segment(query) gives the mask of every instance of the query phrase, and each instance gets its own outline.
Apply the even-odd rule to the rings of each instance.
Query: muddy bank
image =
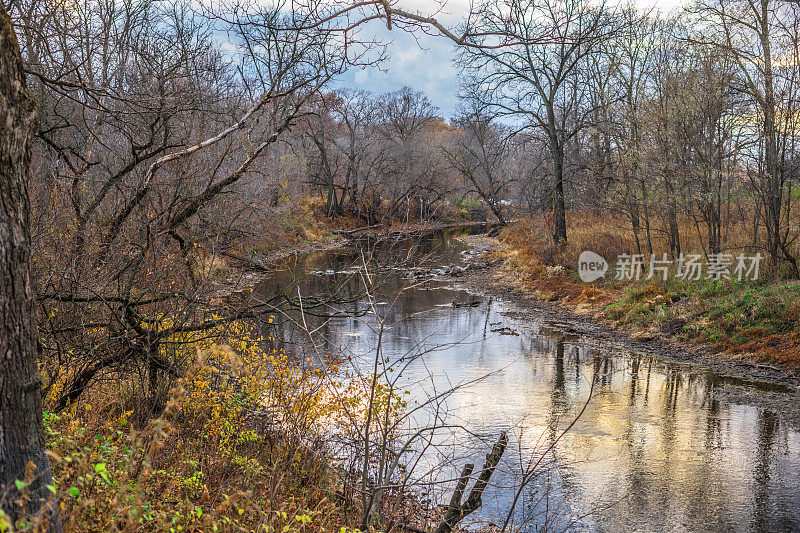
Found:
[[[345,239],[339,239],[334,241],[282,248],[265,255],[251,258],[235,251],[225,251],[221,253],[229,264],[226,274],[211,282],[213,289],[211,299],[223,299],[236,293],[250,290],[270,276],[277,270],[277,263],[305,254],[328,252],[346,247],[349,242]]]
[[[456,282],[475,293],[509,302],[518,311],[508,314],[523,323],[527,320],[543,322],[571,334],[591,337],[598,347],[630,351],[654,356],[669,362],[704,366],[707,371],[731,378],[751,382],[755,381],[776,389],[776,392],[800,392],[800,378],[795,371],[774,366],[750,362],[731,354],[714,352],[709,346],[687,344],[662,331],[654,335],[648,330],[648,339],[635,340],[636,331],[622,331],[610,320],[578,313],[566,304],[543,301],[532,296],[522,289],[518,278],[502,274],[500,265],[490,266],[485,269],[470,270]],[[482,251],[495,250],[503,245],[498,239],[481,235],[459,237],[460,241]],[[794,408],[799,411],[792,417],[800,421],[800,409]]]
[[[343,237],[349,241],[360,242],[367,240],[403,239],[410,238],[423,238],[439,231],[454,229],[485,232],[502,226],[496,222],[476,221],[474,222],[458,222],[433,224],[427,223],[418,223],[396,227],[372,226],[350,230],[336,231],[334,233]]]

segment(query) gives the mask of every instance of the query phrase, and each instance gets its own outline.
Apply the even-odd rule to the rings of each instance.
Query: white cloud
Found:
[[[349,72],[338,81],[340,86],[356,86],[377,93],[393,91],[405,85],[424,92],[439,109],[442,115],[449,117],[455,113],[458,101],[456,95],[459,88],[458,71],[452,64],[457,52],[454,44],[446,38],[421,34],[415,36],[399,30],[388,31],[383,22],[367,24],[361,37],[375,36],[387,42],[393,41],[388,50],[389,60],[380,68],[371,68]],[[431,0],[400,0],[399,7],[408,11],[417,11],[428,16],[435,15],[444,24],[453,25],[469,10],[470,0],[448,0],[444,6]],[[685,0],[638,0],[637,4],[643,9],[654,9],[667,13],[685,3]],[[621,5],[629,0],[618,0]]]
[[[370,76],[370,72],[365,69],[361,69],[356,72],[354,78],[355,83],[361,85],[368,83]]]

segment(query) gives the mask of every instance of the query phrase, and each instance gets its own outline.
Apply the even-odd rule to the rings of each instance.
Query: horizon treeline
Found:
[[[367,223],[440,217],[448,205],[481,204],[484,211],[504,223],[510,203],[516,213],[545,213],[555,243],[567,240],[567,210],[601,209],[627,221],[640,253],[653,253],[653,238],[667,238],[672,255],[680,254],[683,221],[703,236],[703,253],[712,254],[727,248],[734,226],[752,236],[751,244],[798,276],[794,198],[799,26],[797,4],[763,0],[704,0],[669,18],[629,6],[613,7],[583,0],[547,1],[490,0],[473,7],[466,27],[471,43],[457,48],[461,99],[457,115],[445,121],[424,94],[409,87],[382,96],[361,90],[330,88],[344,70],[379,65],[388,50],[384,44],[349,34],[339,26],[313,24],[281,3],[248,9],[234,2],[214,10],[181,1],[51,2],[28,0],[11,3],[31,88],[41,113],[33,184],[37,223],[67,227],[78,250],[89,236],[109,247],[127,230],[160,221],[156,233],[181,235],[185,231],[263,234],[282,204],[308,193],[319,196],[329,217],[351,214]]]

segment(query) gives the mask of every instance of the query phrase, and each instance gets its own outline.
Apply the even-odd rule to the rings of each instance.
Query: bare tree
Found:
[[[497,218],[502,225],[506,224],[502,203],[515,177],[508,168],[510,159],[511,142],[507,133],[489,117],[479,112],[467,112],[455,119],[454,124],[457,130],[451,146],[445,145],[443,149],[449,164],[457,174],[465,180],[469,187],[469,191],[477,194]]]
[[[381,177],[383,194],[390,203],[385,212],[388,218],[402,217],[408,219],[413,200],[417,201],[420,218],[424,218],[432,209],[433,203],[441,196],[444,189],[440,167],[437,135],[444,130],[444,123],[436,114],[436,109],[425,95],[408,87],[404,87],[399,90],[382,96],[380,104],[380,117],[376,125],[376,132],[382,140],[381,157],[376,161]]]
[[[333,109],[333,116],[340,123],[341,133],[334,142],[340,152],[344,155],[346,162],[344,182],[349,190],[350,203],[359,218],[370,224],[374,224],[379,201],[379,195],[374,186],[374,180],[371,171],[372,163],[378,155],[377,150],[379,140],[375,134],[375,121],[379,113],[377,101],[370,93],[363,91],[355,91],[339,90],[340,104]]]
[[[791,43],[796,40],[797,6],[792,3],[769,0],[710,0],[697,3],[691,10],[699,21],[692,39],[692,43],[716,46],[731,56],[738,66],[738,78],[740,89],[750,97],[752,108],[759,120],[758,137],[759,144],[755,156],[757,168],[754,178],[764,211],[763,216],[767,239],[766,250],[774,265],[781,259],[789,263],[795,276],[800,275],[796,256],[791,247],[800,234],[790,229],[787,193],[787,187],[791,180],[791,166],[787,164],[782,147],[794,144],[785,135],[793,136],[794,127],[786,128],[786,111],[794,106],[786,98],[794,93],[796,61],[779,61],[782,54],[792,57],[796,52]]]
[[[310,110],[308,103],[330,79],[351,65],[371,63],[375,58],[361,55],[372,47],[331,23],[300,30],[303,21],[316,17],[313,7],[286,12],[280,5],[244,8],[236,3],[202,14],[179,2],[85,2],[75,14],[67,4],[48,9],[45,3],[32,0],[14,5],[29,77],[45,97],[34,162],[43,178],[34,182],[36,244],[39,257],[37,290],[44,312],[47,387],[67,374],[65,388],[54,407],[65,408],[104,372],[147,368],[152,395],[159,386],[159,376],[178,374],[182,363],[163,348],[172,335],[216,327],[220,309],[206,305],[211,291],[203,263],[231,242],[238,219],[252,212],[246,202],[230,202],[229,195],[242,191],[264,168],[263,156]],[[235,52],[224,55],[212,37],[212,31],[227,31]],[[229,211],[217,221],[211,218],[224,203]],[[153,335],[154,323],[171,324]]]
[[[522,128],[540,132],[549,150],[552,174],[553,241],[558,244],[567,240],[565,183],[567,174],[565,155],[567,146],[585,126],[591,114],[587,106],[587,86],[581,78],[587,71],[585,62],[609,30],[608,18],[603,7],[584,0],[573,0],[566,2],[541,2],[510,0],[492,0],[484,5],[475,24],[486,37],[478,42],[479,46],[464,48],[460,63],[472,93],[484,107],[494,110],[499,116],[516,117]]]

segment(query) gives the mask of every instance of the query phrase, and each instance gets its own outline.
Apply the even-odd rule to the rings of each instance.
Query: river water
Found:
[[[431,395],[466,382],[475,382],[457,390],[442,403],[451,424],[461,426],[435,441],[440,446],[418,468],[447,460],[452,475],[468,460],[479,466],[502,430],[509,433],[510,444],[477,513],[471,517],[472,524],[501,524],[508,512],[522,468],[541,460],[513,511],[511,525],[520,530],[655,531],[800,531],[800,426],[779,406],[799,403],[796,391],[728,378],[705,368],[669,362],[618,347],[599,344],[589,335],[574,334],[569,327],[525,312],[502,300],[466,292],[453,277],[443,275],[409,289],[408,270],[397,269],[384,276],[373,300],[358,295],[364,283],[357,272],[364,259],[361,249],[306,254],[280,263],[278,273],[258,287],[260,295],[284,291],[310,299],[312,295],[339,294],[353,299],[334,308],[345,316],[329,319],[306,316],[323,352],[345,354],[367,369],[373,359],[379,336],[375,314],[365,312],[373,302],[384,325],[380,342],[385,358],[412,360],[399,381],[409,393],[409,405],[424,403]],[[419,242],[401,241],[371,251],[382,263],[403,261],[426,268],[459,263],[467,247],[454,239],[455,233],[442,233]],[[287,320],[278,320],[279,337],[290,352],[300,351],[305,336]],[[558,438],[584,405],[592,389],[593,393],[584,413],[563,437]],[[453,482],[439,486],[438,496],[445,497]]]

